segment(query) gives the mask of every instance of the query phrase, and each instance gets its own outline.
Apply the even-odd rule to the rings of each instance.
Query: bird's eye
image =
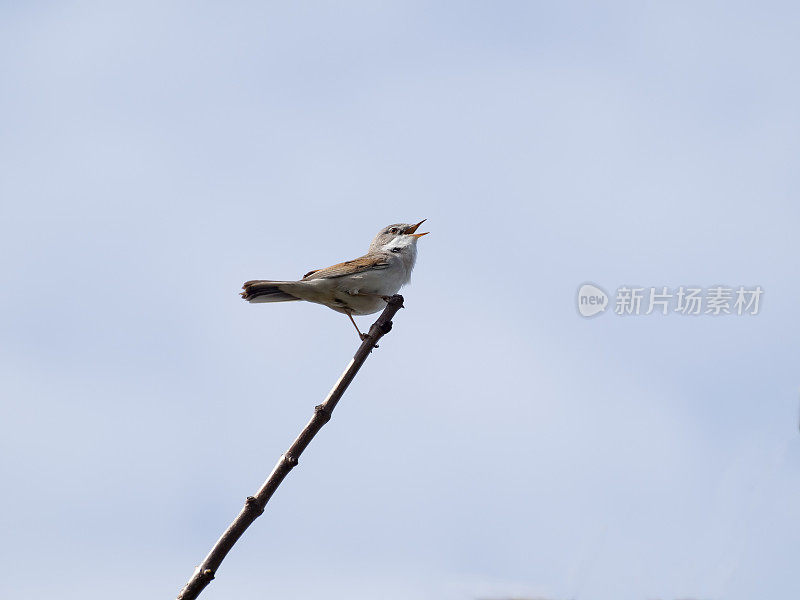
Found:
[[[390,252],[397,253],[401,252],[401,248],[392,248]]]
[[[398,229],[393,227],[389,229],[389,233],[395,234],[398,233]]]

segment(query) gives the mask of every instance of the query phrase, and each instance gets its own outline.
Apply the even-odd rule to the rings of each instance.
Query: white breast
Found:
[[[352,294],[364,293],[385,296],[393,295],[397,293],[403,284],[409,280],[409,274],[400,260],[391,260],[388,268],[369,271],[340,279],[340,284],[339,288]]]

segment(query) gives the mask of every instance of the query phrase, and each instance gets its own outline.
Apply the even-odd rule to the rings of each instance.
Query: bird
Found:
[[[252,280],[245,282],[240,296],[249,303],[265,303],[303,300],[324,305],[348,316],[362,341],[368,336],[361,332],[352,315],[367,315],[380,311],[390,297],[409,281],[416,261],[418,240],[430,232],[415,233],[424,220],[416,224],[393,224],[382,229],[372,241],[366,254],[358,258],[306,273],[299,281]]]

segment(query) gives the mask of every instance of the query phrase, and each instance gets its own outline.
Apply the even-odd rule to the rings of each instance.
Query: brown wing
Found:
[[[336,278],[361,273],[366,271],[386,269],[389,265],[383,257],[369,256],[368,255],[353,260],[347,261],[322,269],[309,272],[302,278],[309,280],[327,278]]]

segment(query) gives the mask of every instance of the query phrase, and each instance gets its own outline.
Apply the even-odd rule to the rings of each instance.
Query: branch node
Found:
[[[380,329],[382,334],[384,335],[388,334],[391,330],[393,325],[392,321],[387,321],[387,322],[379,324],[378,326]]]
[[[326,424],[331,418],[331,411],[323,404],[315,406],[314,410],[315,414],[320,416]]]
[[[284,454],[284,461],[290,465],[292,467],[296,466],[298,463],[298,458],[288,452]]]
[[[245,504],[246,508],[254,509],[257,513],[259,517],[264,511],[264,506],[260,503],[256,497],[252,496],[247,496]]]

